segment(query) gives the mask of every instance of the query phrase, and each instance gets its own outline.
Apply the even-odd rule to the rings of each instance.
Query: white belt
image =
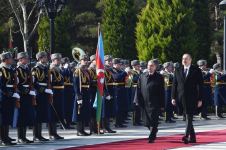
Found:
[[[28,85],[22,85],[23,87],[28,88],[30,86]]]
[[[37,83],[42,86],[47,86],[47,83]]]
[[[6,87],[10,87],[11,88],[15,86],[13,85],[8,85],[7,83]]]

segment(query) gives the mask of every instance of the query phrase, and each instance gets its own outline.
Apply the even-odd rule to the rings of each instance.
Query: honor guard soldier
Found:
[[[97,89],[97,82],[96,65],[96,55],[92,55],[91,57],[90,55],[90,60],[91,64],[89,66],[89,68],[88,68],[91,80],[90,92],[91,100],[91,116],[90,125],[91,133],[96,133],[96,134],[98,133],[97,129],[96,114],[96,109],[92,107],[94,103],[96,95]]]
[[[124,95],[125,91],[125,80],[127,75],[129,74],[130,70],[129,68],[126,68],[124,72],[121,68],[121,63],[119,58],[115,58],[114,60],[113,58],[113,69],[114,73],[113,75],[115,88],[116,112],[117,110],[116,118],[116,122],[115,127],[128,127],[124,125],[123,126],[124,113],[124,109],[126,104],[126,100]]]
[[[140,61],[140,68],[142,74],[146,68],[147,70],[147,63],[143,61]]]
[[[166,116],[165,121],[167,123],[176,123],[174,122],[176,121],[172,120],[173,114],[173,106],[171,102],[172,83],[173,81],[173,64],[171,62],[167,62],[163,64],[164,71],[163,69],[160,73],[164,78],[165,88],[165,118]]]
[[[131,90],[132,86],[132,74],[128,75],[127,75],[125,79],[125,91],[126,89],[125,97],[126,101],[125,106],[126,106],[124,112],[124,119],[126,120],[130,120],[128,119],[129,115],[129,111],[130,112],[132,108],[132,104],[133,104],[131,100],[131,94],[132,90],[131,92],[132,88]],[[124,67],[123,72],[126,68],[130,69],[130,61],[128,60],[124,60],[123,63],[124,63]],[[128,122],[123,121],[126,123]]]
[[[63,125],[64,121],[64,80],[61,68],[60,69],[61,59],[62,57],[60,53],[55,53],[51,55],[51,60],[52,62],[50,66],[50,76],[51,82],[50,80],[51,87],[53,91],[53,99],[50,103],[51,107],[49,125],[49,135],[51,140],[56,140],[65,139],[57,134],[57,129],[56,125],[58,121]]]
[[[16,72],[12,67],[13,61],[12,54],[9,52],[5,52],[1,54],[1,60],[2,62],[0,66],[0,72],[2,80],[2,85],[1,89],[2,91],[1,110],[1,123],[0,130],[1,144],[4,145],[12,145],[16,144],[11,142],[16,140],[9,137],[9,126],[13,124],[14,110],[15,107],[19,108],[20,106],[20,95],[18,94],[17,83],[17,77]]]
[[[36,55],[36,59],[39,61],[35,64],[37,65],[32,69],[32,74],[34,82],[34,86],[36,90],[37,94],[36,98],[37,104],[36,109],[36,113],[35,124],[33,130],[34,141],[38,142],[41,141],[48,141],[48,139],[44,138],[42,135],[42,123],[48,123],[49,121],[50,102],[51,104],[52,102],[53,92],[50,86],[50,81],[51,81],[49,73],[49,68],[47,64],[48,62],[47,53],[43,51],[42,52],[38,52]]]
[[[28,65],[29,59],[29,57],[27,53],[25,52],[21,52],[17,54],[18,63],[17,64],[17,68],[18,86],[19,93],[21,97],[20,106],[21,106],[19,110],[18,123],[17,125],[18,129],[18,143],[23,143],[21,144],[28,143],[32,143],[33,141],[28,140],[26,137],[26,128],[34,125],[35,113],[34,107],[36,106],[36,94],[33,85],[33,80],[32,76],[31,71]]]
[[[104,96],[104,115],[103,124],[104,132],[109,133],[116,133],[116,131],[111,130],[110,119],[115,117],[116,113],[115,105],[116,106],[114,99],[115,90],[114,85],[113,71],[112,56],[110,55],[106,55],[104,56],[105,62],[105,81]]]
[[[225,93],[226,87],[226,74],[223,74],[221,70],[221,65],[218,63],[214,64],[213,67],[214,71],[211,70],[210,72],[213,73],[215,81],[214,92],[214,101],[216,116],[218,118],[224,118],[222,114],[223,112],[222,113],[222,108],[225,104],[226,100],[226,91]]]
[[[203,90],[202,94],[203,92],[203,104],[200,111],[200,118],[205,120],[209,120],[211,119],[207,117],[207,108],[212,102],[212,89],[210,80],[211,76],[211,72],[210,74],[208,67],[207,69],[207,61],[205,60],[199,60],[197,63],[197,64],[201,70],[202,72],[204,83]]]
[[[132,106],[134,107],[133,112],[133,124],[134,126],[138,126],[142,125],[141,122],[141,111],[137,101],[134,100],[136,99],[134,99],[138,83],[139,78],[141,73],[140,70],[140,62],[138,60],[134,60],[131,62],[131,66],[134,68],[131,70],[132,74],[132,92],[131,101],[132,101],[134,105]]]
[[[64,57],[66,58],[62,58],[63,75],[64,79],[64,107],[65,115],[66,125],[67,129],[73,129],[75,128],[71,127],[72,123],[73,104],[73,101],[75,96],[73,86],[73,72],[71,64],[70,66],[70,61],[68,57]]]
[[[86,55],[82,55],[80,58],[80,65],[76,70],[74,73],[74,83],[76,95],[77,107],[76,105],[77,111],[76,113],[77,117],[77,135],[80,136],[87,136],[91,135],[87,133],[85,131],[85,124],[90,122],[91,113],[90,115],[90,113],[92,105],[91,106],[90,98],[90,94],[91,78],[88,70],[88,66],[89,57]]]

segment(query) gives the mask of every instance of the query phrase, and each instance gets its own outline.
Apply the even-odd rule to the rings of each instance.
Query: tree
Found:
[[[74,1],[69,1],[62,13],[56,17],[55,26],[55,34],[56,52],[62,52],[66,57],[71,57],[71,51],[73,47],[79,47],[83,49],[88,54],[94,54],[96,49],[97,43],[97,25],[101,18],[101,11],[96,8],[97,2],[100,0],[86,0],[88,1],[80,0]],[[44,17],[41,21],[38,30],[38,34],[39,38],[38,43],[39,50],[49,50],[49,22],[47,17]]]
[[[11,11],[10,6],[8,2],[8,0],[1,0],[0,3],[0,49],[4,48],[4,47],[8,46],[8,41],[9,39],[5,37],[9,37],[9,32],[10,26],[9,21],[10,23],[9,19],[11,15]]]
[[[194,1],[193,7],[194,15],[193,17],[195,22],[197,26],[195,33],[197,34],[197,38],[198,46],[196,50],[195,52],[194,50],[193,56],[195,60],[200,59],[200,58],[209,60],[210,53],[211,53],[210,49],[211,41],[211,28],[210,23],[209,4],[209,0],[197,0],[199,1]]]
[[[113,55],[115,57],[120,57],[129,59],[134,58],[136,58],[135,39],[135,28],[136,16],[134,8],[134,1],[132,0],[106,0],[104,1],[104,5],[103,20],[102,18],[103,24],[104,43],[105,49],[105,53]]]
[[[178,61],[183,53],[185,52],[193,54],[196,49],[197,45],[197,40],[194,34],[196,29],[196,25],[193,20],[193,16],[192,1],[188,0],[189,1],[173,0],[148,0],[146,7],[142,11],[138,18],[138,21],[136,29],[136,44],[138,52],[138,56],[140,60],[148,60],[152,58],[158,58],[162,61],[172,60],[173,61]]]
[[[19,30],[21,34],[23,39],[24,51],[28,51],[29,43],[29,42],[34,34],[38,26],[42,12],[42,9],[40,9],[40,5],[39,0],[8,0],[14,14],[19,27]],[[34,22],[34,18],[36,19]]]
[[[221,57],[223,50],[223,20],[220,16],[220,11],[218,6],[221,1],[222,0],[209,0],[209,10],[210,18],[211,34],[210,39],[211,37],[211,54],[216,57],[217,63],[222,63],[222,59]],[[214,61],[213,62],[214,64]]]

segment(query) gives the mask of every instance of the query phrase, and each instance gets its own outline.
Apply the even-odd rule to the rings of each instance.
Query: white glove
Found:
[[[13,96],[12,97],[19,99],[20,99],[20,95],[17,93],[13,93]]]
[[[214,69],[210,69],[209,73],[213,74],[215,71]]]
[[[45,89],[45,93],[53,95],[53,91],[50,89]]]
[[[110,100],[111,98],[111,96],[109,95],[105,97],[107,98],[105,99]]]
[[[165,72],[166,71],[162,70],[160,72],[161,75],[165,74]]]
[[[67,63],[62,67],[66,69],[70,66],[67,64]]]
[[[125,73],[126,71],[128,75],[129,71],[130,73],[131,71],[130,67],[126,67],[128,68],[125,68]]]
[[[82,104],[83,101],[81,100],[77,100],[78,105],[79,104]]]
[[[143,73],[148,72],[148,69],[144,69],[143,72]]]
[[[31,91],[30,90],[29,95],[33,96],[37,96],[36,95],[35,91]]]

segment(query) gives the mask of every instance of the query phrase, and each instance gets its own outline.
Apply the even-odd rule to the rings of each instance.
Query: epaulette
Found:
[[[77,77],[79,76],[80,68],[77,68],[74,72],[74,76]]]

